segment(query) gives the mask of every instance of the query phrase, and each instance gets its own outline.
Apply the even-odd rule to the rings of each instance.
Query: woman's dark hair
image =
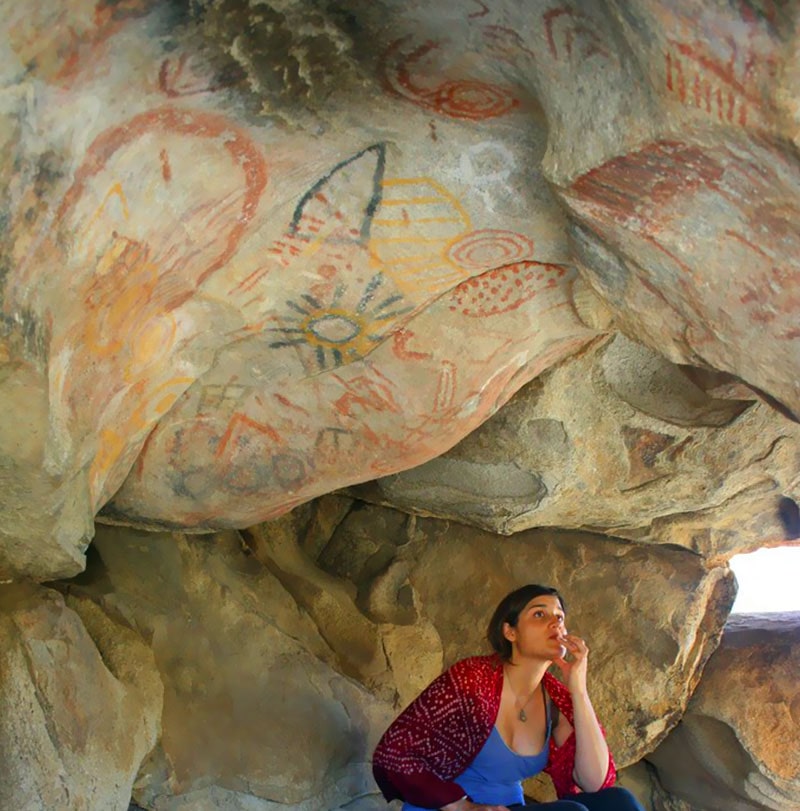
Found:
[[[487,638],[493,650],[505,661],[509,661],[512,654],[511,642],[506,638],[503,632],[503,627],[506,622],[512,627],[516,627],[521,610],[534,598],[543,595],[554,596],[559,600],[562,610],[566,613],[566,608],[563,598],[555,588],[536,584],[527,584],[505,596],[495,610],[488,624],[487,631]]]

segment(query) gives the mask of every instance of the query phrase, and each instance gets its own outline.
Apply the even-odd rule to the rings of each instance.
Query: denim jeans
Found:
[[[613,787],[590,793],[580,793],[569,799],[562,799],[554,802],[517,804],[508,807],[514,811],[529,809],[537,811],[644,811],[640,803],[628,790],[621,787]]]

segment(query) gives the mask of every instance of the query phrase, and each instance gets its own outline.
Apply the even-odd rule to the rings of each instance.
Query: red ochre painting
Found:
[[[791,372],[799,356],[797,316],[800,299],[800,205],[800,174],[793,156],[758,138],[738,138],[712,148],[685,141],[660,141],[609,162],[578,179],[562,196],[578,218],[626,257],[629,272],[622,291],[615,291],[635,313],[641,294],[658,296],[661,308],[668,308],[680,324],[680,334],[697,361],[741,376],[788,405],[798,402],[798,391]],[[696,221],[704,223],[704,239],[686,239]]]
[[[477,121],[503,116],[513,111],[520,103],[510,88],[475,78],[443,78],[448,68],[447,63],[459,51],[450,44],[445,45],[436,41],[416,42],[409,36],[400,39],[391,44],[384,55],[383,70],[385,85],[389,91],[435,114],[464,120]]]
[[[107,510],[110,514],[143,515],[183,525],[233,525],[273,516],[334,487],[394,472],[436,456],[488,416],[546,362],[551,364],[592,338],[569,305],[569,286],[574,275],[564,267],[536,262],[531,238],[498,229],[471,230],[468,216],[456,199],[432,178],[387,178],[384,149],[375,145],[339,163],[303,194],[283,235],[265,251],[265,262],[228,287],[228,296],[237,301],[249,320],[232,356],[225,354],[186,392],[151,434],[130,476]],[[269,279],[281,275],[282,301],[269,298]],[[482,320],[482,342],[471,341],[477,318]],[[500,304],[478,301],[484,290]],[[166,500],[159,488],[165,479],[170,491]]]
[[[247,131],[222,115],[167,105],[133,117],[94,138],[57,208],[47,237],[32,250],[8,291],[16,302],[39,308],[52,324],[49,350],[50,444],[68,464],[85,464],[90,506],[120,515],[149,517],[180,526],[234,524],[272,516],[331,488],[396,471],[438,455],[487,417],[537,370],[538,357],[558,358],[592,337],[569,306],[569,274],[565,268],[538,262],[532,238],[497,228],[476,229],[459,198],[432,176],[392,176],[384,143],[372,144],[343,157],[302,191],[282,227],[263,204],[273,179],[269,156]],[[63,317],[57,294],[40,292],[30,282],[44,265],[55,262],[68,270],[75,318]],[[483,322],[480,346],[470,339],[476,318]],[[210,171],[218,178],[211,187],[202,178]]]
[[[67,310],[75,320],[65,317],[61,296],[48,304],[52,326],[49,369],[52,446],[64,446],[64,433],[98,443],[88,475],[93,505],[101,504],[120,485],[148,432],[195,379],[201,369],[191,362],[174,363],[197,338],[207,342],[202,326],[186,315],[200,286],[229,262],[254,217],[268,177],[266,160],[246,134],[222,116],[168,107],[152,110],[104,132],[91,144],[55,214],[51,234],[26,260],[10,291],[19,300],[38,296],[39,287],[30,282],[44,265],[55,262],[69,271],[69,289],[66,293],[78,306]],[[210,190],[192,171],[199,161],[216,168],[222,179]],[[151,216],[154,205],[163,210],[160,218]]]
[[[64,0],[60,3],[7,4],[9,121],[20,129],[8,165],[8,229],[13,272],[2,272],[2,314],[48,390],[43,469],[56,517],[63,481],[86,489],[82,510],[181,527],[243,526],[281,513],[319,494],[421,464],[447,450],[501,406],[520,386],[596,337],[572,308],[573,251],[580,237],[608,262],[582,266],[582,273],[642,340],[680,360],[734,373],[793,409],[800,398],[797,380],[800,251],[795,111],[787,52],[795,25],[784,4],[739,1],[706,6],[641,1],[626,19],[562,0],[531,9],[471,0],[449,10],[402,3],[378,28],[371,77],[357,87],[330,89],[330,109],[278,109],[279,95],[253,106],[249,68],[233,59],[228,41],[217,52],[199,18],[151,0]],[[629,94],[652,100],[652,110],[623,104]],[[548,124],[564,119],[558,139],[548,143]]]
[[[555,363],[590,339],[593,334],[579,323],[569,303],[570,275],[560,268],[540,281],[533,276],[525,293],[508,312],[463,314],[457,291],[430,304],[405,325],[397,341],[383,341],[363,362],[349,364],[317,375],[284,381],[279,392],[265,392],[250,386],[236,392],[235,413],[221,412],[191,418],[203,396],[201,385],[195,385],[154,430],[134,472],[110,506],[119,513],[212,526],[232,524],[280,514],[288,508],[334,487],[387,474],[428,460],[456,442],[467,428],[475,427],[539,370],[538,362]],[[169,516],[164,513],[152,483],[168,471],[172,491]],[[483,339],[477,347],[473,339],[475,316],[482,318]],[[418,338],[432,335],[446,336],[445,341]]]

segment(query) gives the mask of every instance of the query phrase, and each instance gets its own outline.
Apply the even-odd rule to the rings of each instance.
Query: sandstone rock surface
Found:
[[[799,500],[800,430],[742,386],[728,387],[726,398],[710,396],[698,383],[721,388],[720,382],[693,370],[690,375],[649,348],[620,336],[589,348],[525,387],[499,412],[450,451],[428,463],[347,491],[359,497],[388,503],[405,510],[452,519],[507,534],[538,526],[594,530],[642,542],[682,545],[708,558],[723,557],[785,539],[787,530],[781,510],[782,499]]]
[[[269,571],[248,554],[237,533],[192,539],[173,534],[101,528],[94,545],[98,554],[72,591],[108,613],[122,616],[149,641],[164,690],[160,740],[139,772],[133,794],[139,804],[155,809],[215,807],[267,809],[288,807],[304,811],[335,808],[354,797],[374,791],[368,756],[391,715],[391,708],[329,665],[335,658],[310,618],[302,612]]]
[[[0,0],[0,456],[0,627],[8,640],[0,747],[31,749],[35,768],[13,774],[11,805],[40,790],[47,803],[121,804],[136,772],[135,799],[150,811],[374,808],[367,754],[391,715],[455,657],[475,652],[484,615],[504,591],[531,578],[558,581],[572,601],[576,626],[591,635],[599,703],[622,764],[641,759],[678,722],[717,641],[734,592],[726,561],[737,552],[799,539],[800,294],[800,10],[797,0],[451,0],[434,4],[421,0],[60,0],[29,4]],[[736,731],[742,768],[725,770],[724,795],[768,811],[785,811],[797,774],[762,743],[769,714],[742,700],[734,714],[722,703],[694,726]],[[652,792],[657,811],[712,811],[659,787]],[[299,729],[314,729],[313,743],[286,758]],[[28,584],[58,579],[64,596]]]
[[[800,614],[733,615],[726,626],[720,646],[711,657],[701,680],[680,723],[647,759],[656,767],[659,781],[669,794],[693,808],[739,811],[796,811],[800,806],[800,749],[797,745],[800,722],[800,686],[796,675],[800,672]]]
[[[329,491],[432,462],[450,476],[450,461],[436,459],[502,406],[515,391],[601,335],[621,331],[676,363],[734,375],[787,416],[798,413],[798,170],[792,147],[799,135],[792,4],[600,1],[591,8],[573,0],[458,4],[399,3],[201,0],[186,9],[150,0],[116,4],[63,0],[27,12],[6,0],[0,13],[9,37],[2,50],[4,176],[0,403],[14,413],[31,397],[23,438],[0,432],[6,494],[0,510],[0,576],[67,576],[80,570],[96,514],[157,529],[247,527]],[[513,515],[538,502],[559,471],[507,471],[500,464],[497,496]],[[735,538],[698,539],[699,528],[668,525],[664,541],[729,550]],[[705,403],[680,423],[723,425],[739,405]],[[763,508],[775,483],[756,481],[728,514]],[[634,454],[667,441],[638,433],[627,438]],[[461,464],[458,475],[480,489],[485,471]],[[704,518],[735,524],[711,503]],[[637,470],[627,484],[645,484],[651,470]],[[599,516],[595,527],[620,527],[614,516]]]
[[[569,602],[570,627],[589,637],[593,652],[593,696],[621,766],[635,761],[654,747],[677,721],[717,640],[733,597],[732,577],[726,567],[706,568],[699,557],[679,549],[645,547],[596,535],[529,531],[504,539],[484,531],[406,515],[333,497],[312,510],[249,531],[201,537],[100,527],[86,572],[69,584],[69,599],[92,633],[104,617],[104,650],[124,651],[132,636],[148,644],[163,697],[158,743],[138,770],[132,794],[143,808],[170,810],[193,807],[271,811],[281,805],[305,811],[336,808],[359,796],[375,802],[368,755],[393,715],[448,664],[461,657],[486,650],[482,626],[499,597],[529,579],[558,583]],[[624,592],[612,584],[627,582]]]
[[[404,533],[394,558],[389,557],[379,577],[366,566],[353,570],[356,561],[369,561],[378,532],[365,532],[371,517],[377,526],[385,525],[382,507],[364,507],[339,525],[322,557],[331,573],[341,575],[349,569],[365,602],[373,589],[382,589],[371,604],[397,601],[396,595],[410,585],[415,624],[430,622],[439,636],[445,666],[466,655],[487,650],[484,627],[494,607],[507,592],[527,582],[556,583],[568,602],[569,624],[588,639],[593,652],[592,694],[621,765],[632,763],[648,752],[676,724],[706,661],[716,645],[734,596],[732,576],[726,566],[706,568],[698,556],[678,549],[650,548],[585,533],[530,530],[506,539],[478,529],[429,519],[417,519]],[[387,582],[394,582],[394,591],[386,588]],[[395,540],[382,536],[384,545]]]
[[[7,809],[73,809],[77,811],[127,811],[133,783],[142,762],[158,738],[162,691],[150,649],[129,629],[117,627],[100,613],[87,606],[83,622],[56,591],[32,585],[17,584],[0,586],[0,732],[0,807]]]

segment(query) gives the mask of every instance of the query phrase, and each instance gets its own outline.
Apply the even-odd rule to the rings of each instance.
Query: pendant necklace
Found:
[[[535,688],[528,697],[522,706],[519,710],[517,716],[519,720],[524,723],[529,719],[525,711],[525,707],[529,704],[534,695],[535,695],[537,691]],[[541,682],[542,689],[544,692],[544,686]]]
[[[519,720],[523,723],[527,721],[527,715],[525,712],[525,708],[531,700],[537,691],[534,689],[519,711],[518,716]],[[544,685],[541,681],[541,686],[543,695],[544,697]]]

